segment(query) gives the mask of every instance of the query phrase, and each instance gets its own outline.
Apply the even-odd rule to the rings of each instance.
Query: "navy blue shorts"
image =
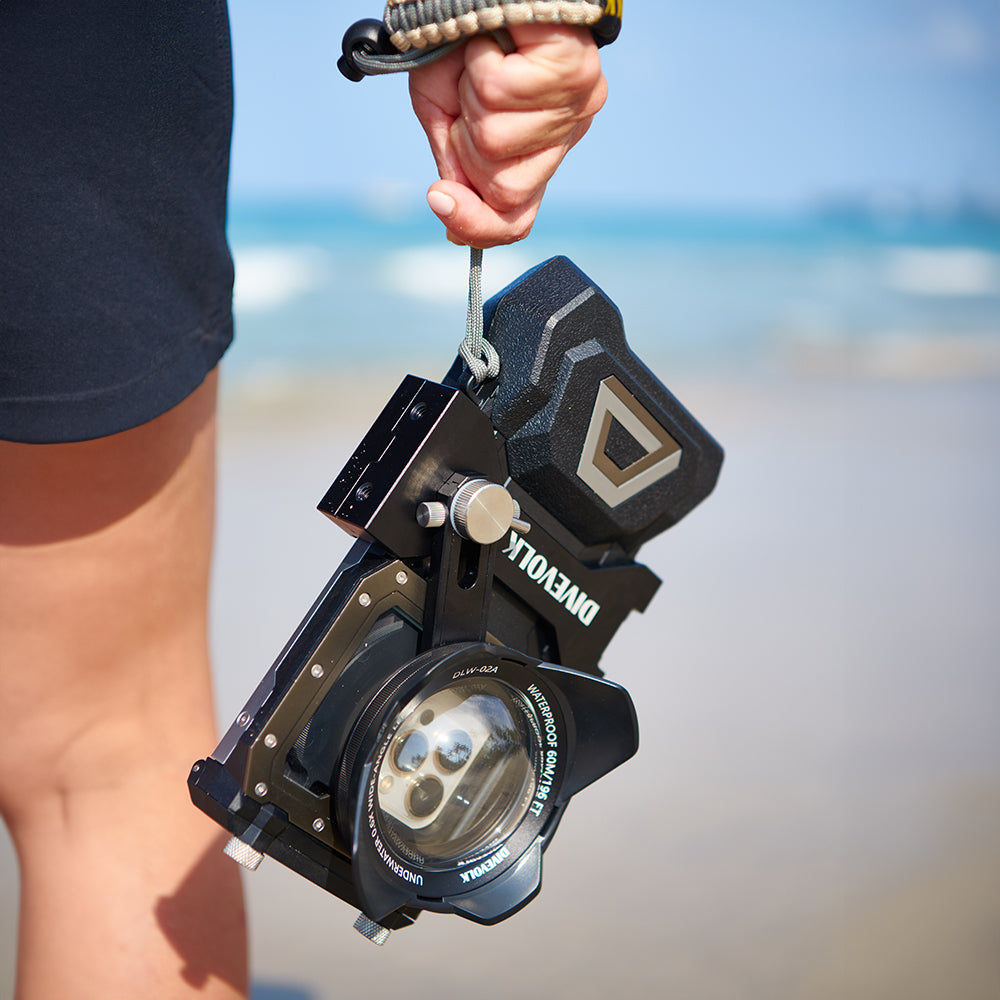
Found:
[[[232,262],[224,234],[233,95],[226,0],[117,0],[2,0],[0,10],[0,439],[27,442],[64,442],[96,438],[139,425],[169,410],[193,391],[217,363],[232,339]]]

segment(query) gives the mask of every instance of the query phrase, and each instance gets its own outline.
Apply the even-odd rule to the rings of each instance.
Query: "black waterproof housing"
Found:
[[[412,922],[422,909],[455,914],[486,924],[497,922],[524,906],[540,889],[542,856],[572,796],[635,754],[639,738],[634,708],[626,690],[602,677],[597,661],[627,614],[645,609],[660,581],[633,558],[641,544],[678,521],[713,489],[723,457],[718,445],[627,347],[619,311],[568,259],[557,257],[530,271],[485,305],[486,334],[503,363],[499,377],[477,386],[460,358],[441,384],[407,375],[318,507],[358,540],[210,758],[195,763],[188,781],[194,803],[235,835],[227,851],[250,868],[268,854],[364,912],[358,927],[375,940]]]

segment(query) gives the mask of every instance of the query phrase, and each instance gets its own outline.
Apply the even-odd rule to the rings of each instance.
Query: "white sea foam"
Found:
[[[933,248],[902,246],[888,250],[884,262],[885,283],[893,290],[915,295],[934,296],[965,296],[1000,295],[1000,254],[968,247]]]
[[[329,277],[332,266],[331,254],[321,248],[308,245],[269,244],[234,248],[235,273],[234,306],[238,313],[276,308],[322,285]]]
[[[451,304],[465,300],[468,290],[469,251],[465,248],[448,245],[435,246],[424,245],[402,249],[386,256],[381,268],[384,285],[387,289],[424,302]],[[505,247],[489,251],[484,255],[483,278],[484,295],[488,297],[506,286],[531,265],[531,261],[521,252]]]

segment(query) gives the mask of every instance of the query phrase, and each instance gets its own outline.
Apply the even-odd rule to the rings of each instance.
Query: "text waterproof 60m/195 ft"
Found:
[[[501,357],[500,375],[477,385],[460,357],[441,384],[407,375],[318,507],[357,540],[212,756],[195,764],[188,781],[194,803],[235,835],[227,850],[250,868],[268,854],[362,911],[358,927],[378,941],[425,910],[452,913],[489,925],[524,906],[540,889],[542,856],[572,795],[632,756],[639,745],[635,711],[627,691],[601,676],[598,659],[628,613],[645,609],[660,581],[634,558],[640,545],[678,521],[712,491],[723,459],[719,446],[627,347],[619,312],[600,290],[566,258],[555,258],[524,275],[485,305],[486,337]]]

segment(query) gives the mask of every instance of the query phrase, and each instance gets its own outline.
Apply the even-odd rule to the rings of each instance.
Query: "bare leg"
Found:
[[[97,441],[59,445],[0,444],[0,810],[9,827],[21,864],[22,886],[17,997],[23,999],[238,997],[246,993],[245,929],[238,869],[219,852],[219,830],[190,804],[185,784],[190,765],[215,745],[207,642],[207,599],[214,512],[215,374],[189,400],[147,425]]]

